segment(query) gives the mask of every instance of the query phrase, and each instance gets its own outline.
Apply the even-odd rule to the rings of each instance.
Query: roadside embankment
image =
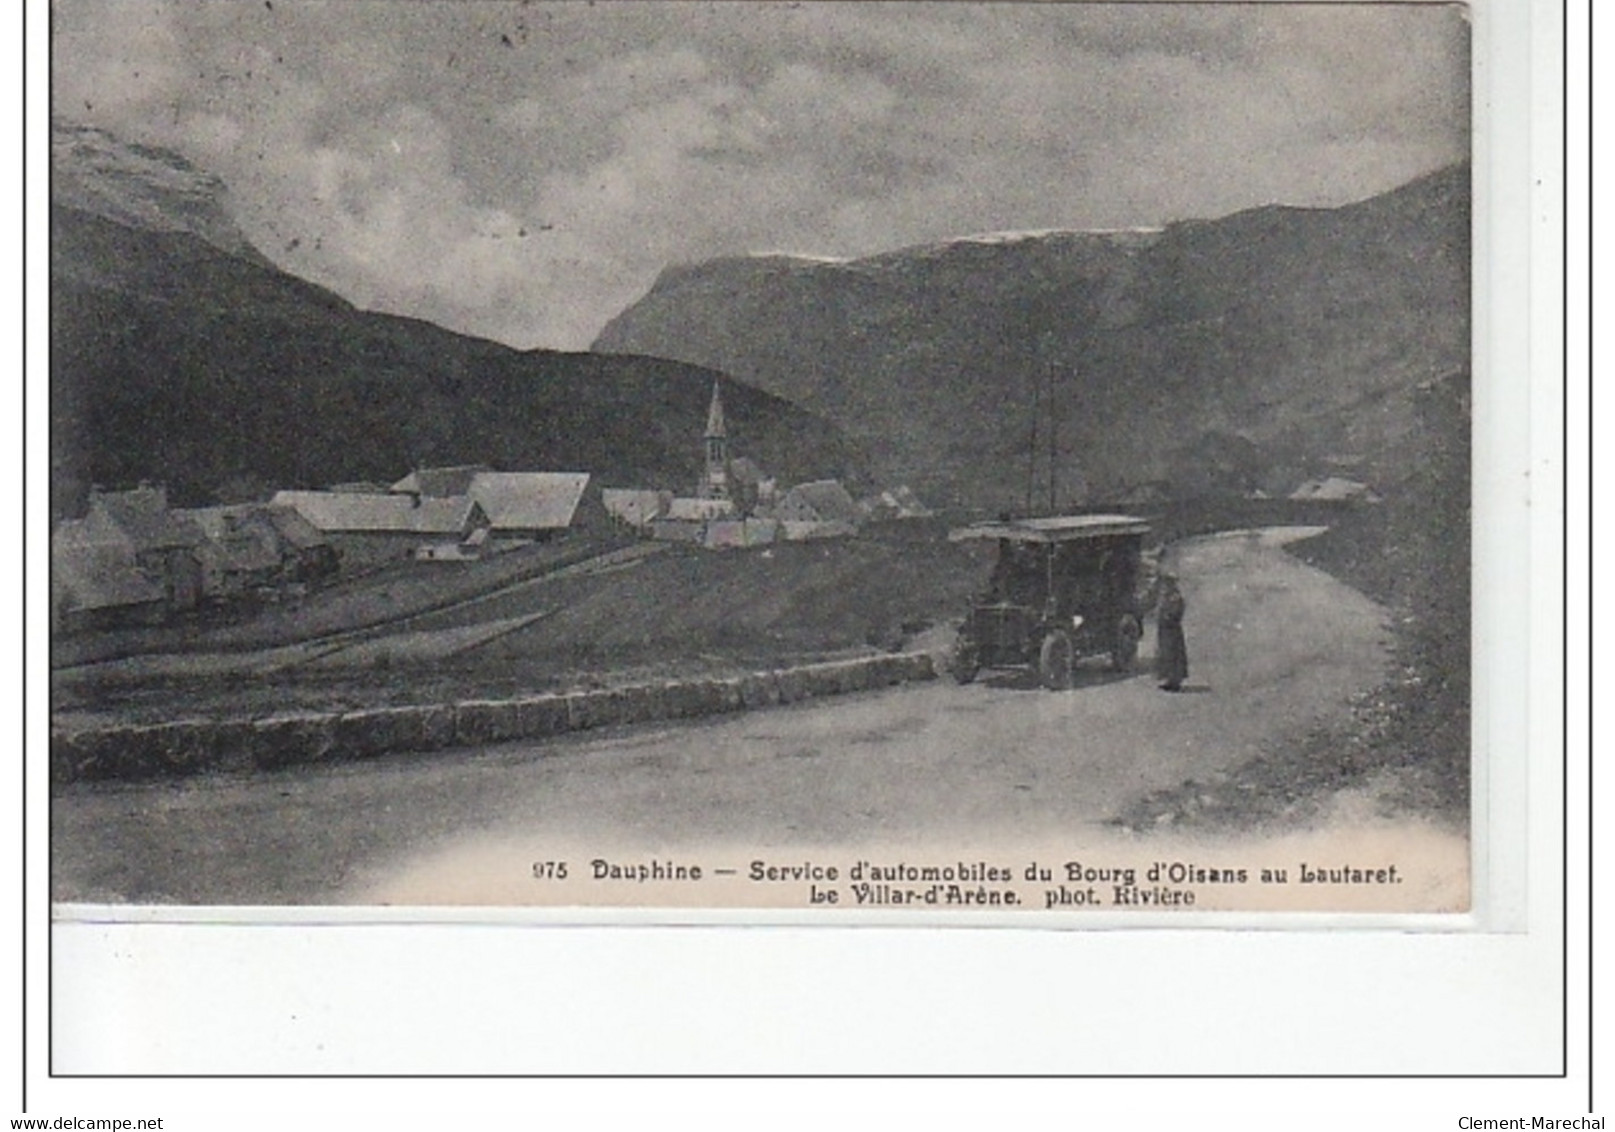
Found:
[[[51,776],[54,785],[91,780],[148,778],[216,770],[271,769],[298,764],[373,757],[394,752],[427,751],[548,737],[593,728],[742,711],[935,678],[936,670],[930,653],[909,652],[830,661],[723,678],[677,680],[522,697],[372,708],[340,712],[300,712],[245,719],[191,719],[154,724],[52,729]]]

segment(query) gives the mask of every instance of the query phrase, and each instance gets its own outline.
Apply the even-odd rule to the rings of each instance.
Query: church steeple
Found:
[[[714,380],[708,418],[705,435],[708,440],[717,439],[726,439],[726,430],[720,383]]]
[[[730,499],[729,481],[730,463],[725,419],[719,382],[714,380],[705,435],[705,474],[700,493],[703,498],[716,499]]]

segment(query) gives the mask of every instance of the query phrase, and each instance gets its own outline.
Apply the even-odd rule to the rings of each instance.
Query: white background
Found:
[[[1472,933],[1090,932],[456,926],[75,924],[55,931],[57,1029],[75,1041],[59,1058],[112,1071],[313,1073],[1558,1074],[1534,1079],[893,1081],[48,1079],[45,606],[29,611],[27,923],[13,921],[0,948],[27,944],[27,1024],[6,1028],[0,1094],[19,1112],[25,1041],[29,1116],[165,1116],[165,1128],[386,1126],[419,1129],[474,1116],[572,1124],[586,1114],[701,1115],[788,1124],[836,1111],[883,1117],[954,1115],[978,1124],[1043,1112],[1082,1128],[1102,1114],[1147,1128],[1230,1118],[1247,1127],[1458,1127],[1458,1117],[1573,1116],[1587,1107],[1588,675],[1588,364],[1582,281],[1587,280],[1586,12],[1570,12],[1569,166],[1561,164],[1561,10],[1548,0],[1500,0],[1477,9],[1478,204],[1491,202],[1477,324],[1477,464],[1477,634],[1502,638],[1476,677],[1508,705],[1487,730],[1511,746],[1492,753],[1488,781],[1503,825],[1525,836],[1523,862],[1504,827],[1487,847],[1513,915]],[[28,579],[42,590],[46,576],[46,8],[28,4],[27,338]],[[1568,179],[1571,330],[1561,336],[1561,187]],[[12,843],[0,871],[14,910],[24,865]],[[1568,351],[1569,435],[1561,436],[1561,342]],[[1568,940],[1568,1016],[1561,1018],[1561,940]],[[1561,876],[1562,791],[1568,798],[1568,876]],[[1569,626],[1569,681],[1561,670],[1560,625]],[[2,567],[21,593],[15,546]],[[1561,935],[1561,883],[1569,883],[1569,918]],[[1568,570],[1569,611],[1561,615],[1561,566]],[[1563,780],[1558,756],[1567,738],[1571,763]],[[1561,562],[1560,531],[1567,512],[1568,557]]]

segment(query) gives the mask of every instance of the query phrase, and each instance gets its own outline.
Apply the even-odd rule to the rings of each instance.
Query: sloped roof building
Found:
[[[602,490],[602,503],[607,513],[611,518],[635,528],[645,528],[654,520],[666,514],[673,498],[672,492],[643,489],[607,489]]]
[[[495,535],[541,536],[570,529],[591,477],[588,473],[546,472],[484,472],[476,473],[469,484],[468,495],[481,506]]]
[[[468,533],[478,525],[486,525],[487,517],[476,501],[465,496],[437,499],[398,494],[385,495],[331,492],[286,490],[275,493],[271,506],[292,508],[316,531],[326,534],[369,534],[411,536],[442,536]]]
[[[392,492],[438,498],[467,495],[475,476],[492,471],[487,465],[475,464],[417,469],[391,486]]]
[[[143,486],[132,490],[115,492],[92,492],[87,515],[83,521],[91,531],[104,532],[107,537],[122,536],[135,554],[194,547],[200,544],[205,536],[183,517],[169,510],[166,490],[161,487]]]
[[[776,508],[776,518],[794,522],[859,523],[865,518],[863,511],[838,480],[822,480],[797,485],[786,492]]]

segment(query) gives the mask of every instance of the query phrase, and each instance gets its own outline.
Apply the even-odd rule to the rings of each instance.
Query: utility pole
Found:
[[[1028,461],[1025,514],[1029,517],[1033,514],[1036,483],[1036,465],[1038,444],[1039,384],[1035,371],[1030,382],[1032,395],[1031,430],[1028,446]]]
[[[1050,363],[1046,365],[1048,385],[1047,400],[1047,410],[1049,415],[1048,432],[1048,474],[1049,478],[1048,493],[1049,515],[1057,514],[1057,432],[1056,367]]]

